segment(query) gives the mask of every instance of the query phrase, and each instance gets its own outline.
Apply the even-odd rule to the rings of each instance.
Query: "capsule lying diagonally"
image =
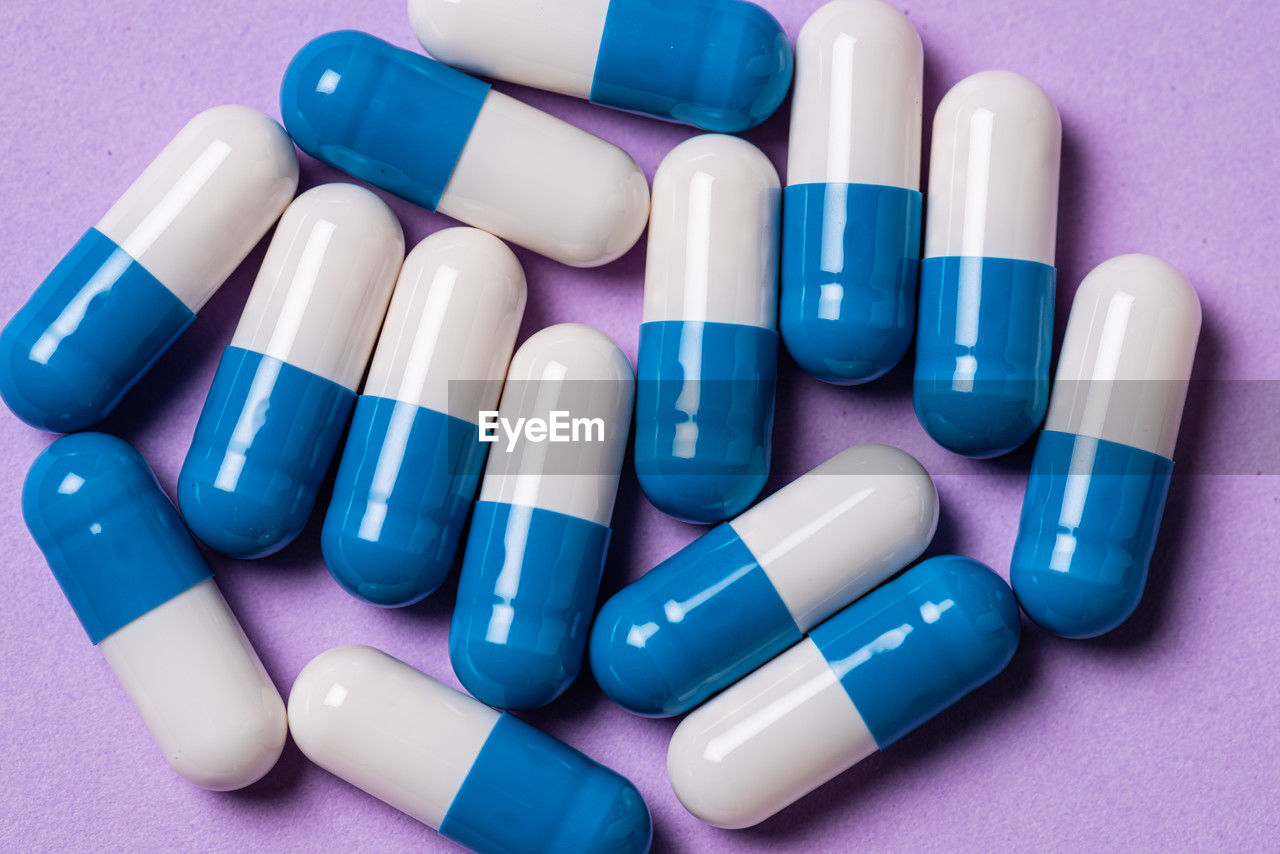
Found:
[[[648,219],[648,183],[632,158],[621,149],[578,128],[491,89],[490,85],[439,63],[361,32],[341,31],[320,36],[303,47],[289,64],[282,83],[281,106],[285,126],[303,151],[369,183],[568,265],[595,267],[621,256],[636,243]]]
[[[919,421],[933,439],[948,450],[968,457],[987,458],[1007,453],[1029,440],[1044,417],[1050,386],[1061,124],[1056,107],[1039,85],[1011,71],[985,71],[961,80],[944,97],[935,114],[918,316],[913,402]]]
[[[213,549],[232,557],[256,559],[284,548],[303,531],[356,399],[355,390],[368,362],[403,257],[404,245],[400,224],[386,204],[369,190],[350,184],[327,184],[299,195],[281,218],[230,344],[223,353],[179,476],[179,505],[194,534]]]
[[[914,330],[923,196],[919,192],[921,144],[923,53],[919,36],[906,16],[882,0],[833,0],[815,11],[799,33],[783,216],[780,328],[789,353],[809,375],[844,386],[872,381],[892,369],[905,355]]]
[[[741,0],[559,0],[551,4],[533,4],[520,0],[408,0],[409,19],[420,43],[435,59],[470,72],[587,99],[594,103],[726,133],[741,132],[762,123],[778,109],[790,85],[793,61],[789,40],[778,22],[760,6]]]
[[[1201,308],[1194,289],[1174,267],[1152,256],[1132,254],[1107,260],[1084,278],[1074,298],[1044,430],[1039,438],[1028,481],[1010,572],[1012,586],[1027,617],[1052,634],[1073,638],[1094,637],[1116,628],[1132,614],[1143,594],[1171,480],[1174,452],[1201,324]]]
[[[929,559],[854,603],[812,631],[810,636],[690,714],[675,730],[668,751],[668,774],[677,796],[689,811],[707,823],[726,828],[744,828],[761,822],[876,751],[884,749],[1000,673],[1014,655],[1020,638],[1019,616],[1012,592],[999,576],[973,559],[951,555]]]
[[[610,698],[633,713],[658,717],[683,713],[800,640],[807,630],[907,565],[925,549],[937,528],[937,494],[932,479],[914,458],[899,449],[869,443],[848,448],[731,521],[719,525],[610,598],[601,609],[592,629],[589,658],[597,683]]]
[[[247,787],[271,770],[281,753],[286,735],[285,705],[212,578],[211,571],[140,454],[121,439],[97,433],[79,433],[58,439],[37,458],[26,478],[22,499],[23,519],[90,638],[100,649],[170,765],[179,775],[204,788],[221,791]]]
[[[294,740],[309,760],[473,851],[509,854],[639,854],[648,850],[652,832],[651,817],[638,791],[627,779],[511,715],[494,710],[386,654],[362,645],[331,648],[308,663],[297,678],[289,695],[289,727]]]
[[[496,407],[525,305],[526,281],[516,256],[497,238],[473,228],[449,228],[430,235],[408,255],[397,282],[367,379],[357,403],[322,532],[322,555],[331,574],[350,594],[382,607],[409,606],[436,590],[452,569],[462,530],[472,505],[488,448],[478,437],[479,414]]]
[[[0,394],[15,415],[33,426],[65,433],[89,427],[106,417],[138,380],[195,319],[195,315],[259,241],[292,199],[299,176],[294,147],[278,123],[248,107],[225,105],[200,112],[175,137],[102,218],[74,246],[0,333]]]

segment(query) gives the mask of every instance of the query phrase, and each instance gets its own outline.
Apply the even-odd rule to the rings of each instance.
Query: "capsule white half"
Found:
[[[504,708],[533,708],[546,705],[566,690],[580,670],[611,534],[611,520],[630,420],[635,385],[629,361],[609,337],[588,325],[564,324],[541,330],[524,343],[513,357],[496,422],[492,412],[481,424],[494,439],[465,551],[450,633],[450,659],[456,674],[468,692],[487,704]]]
[[[103,418],[191,323],[199,310],[252,249],[292,198],[298,179],[298,165],[291,141],[278,124],[255,109],[222,105],[198,114],[184,127],[94,227],[81,238],[4,329],[0,341],[0,393],[16,415],[32,425],[64,433],[85,428]]]
[[[1058,636],[1091,638],[1117,628],[1136,610],[1144,591],[1174,468],[1173,458],[1201,325],[1201,309],[1196,293],[1182,273],[1166,262],[1148,255],[1130,254],[1103,262],[1083,280],[1074,298],[1045,427],[1033,458],[1011,565],[1011,581],[1024,611],[1037,624]]]
[[[334,648],[314,658],[297,677],[289,697],[289,728],[297,745],[312,762],[468,848],[479,851],[539,852],[549,850],[638,852],[647,850],[651,832],[650,817],[638,793],[624,778],[508,714],[502,714],[386,654],[362,645]]]
[[[238,558],[260,557],[283,548],[302,531],[353,406],[356,387],[363,374],[403,258],[403,236],[398,220],[382,200],[369,191],[346,183],[320,186],[299,196],[282,217],[231,342],[223,354],[179,478],[179,504],[192,531],[214,550]]]
[[[590,651],[593,672],[601,690],[626,709],[641,715],[671,716],[688,710],[800,640],[804,632],[916,559],[932,539],[938,519],[937,493],[931,478],[913,457],[890,446],[867,444],[848,448],[734,519],[711,530],[618,593],[603,606],[593,626]]]
[[[402,269],[365,385],[356,406],[322,533],[322,550],[331,575],[350,593],[373,604],[392,607],[409,605],[436,590],[451,571],[463,526],[471,508],[489,446],[477,437],[481,412],[495,411],[526,302],[526,280],[517,259],[501,240],[477,229],[451,228],[432,234],[410,253]]]

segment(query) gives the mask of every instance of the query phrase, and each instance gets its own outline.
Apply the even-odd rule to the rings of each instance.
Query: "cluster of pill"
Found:
[[[1104,262],[1079,285],[1050,394],[1060,117],[1043,90],[1016,73],[986,71],[959,82],[937,108],[921,261],[921,42],[906,17],[879,0],[835,0],[815,12],[798,37],[786,189],[763,153],[734,135],[771,116],[792,84],[791,44],[767,12],[743,0],[557,0],[409,0],[412,27],[435,61],[359,32],[329,33],[302,47],[283,76],[283,128],[254,109],[224,105],[197,115],[65,258],[0,334],[0,395],[22,420],[65,435],[36,459],[23,489],[23,516],[63,590],[178,774],[210,790],[246,787],[273,767],[289,731],[310,760],[478,851],[634,851],[650,845],[650,814],[627,780],[502,711],[546,706],[568,688],[587,657],[601,690],[640,716],[690,714],[674,732],[667,763],[673,789],[692,814],[722,828],[755,825],[1000,673],[1019,644],[1019,611],[1059,636],[1090,637],[1117,627],[1137,606],[1161,517],[1201,315],[1195,292],[1171,265],[1135,254]],[[929,436],[953,452],[982,459],[1022,446],[1045,421],[1032,465],[1008,584],[965,556],[938,556],[910,568],[936,531],[939,501],[931,476],[905,451],[856,444],[752,507],[768,476],[779,336],[804,371],[831,384],[867,383],[892,369],[915,337],[914,407]],[[474,700],[367,646],[330,649],[303,668],[284,707],[190,537],[229,557],[256,558],[286,547],[303,529],[347,429],[322,535],[324,563],[346,592],[381,607],[407,606],[433,593],[463,555],[448,648],[455,673]],[[178,481],[178,514],[135,449],[102,433],[75,433],[100,421],[190,323],[201,306],[277,220],[275,234],[210,389]],[[630,249],[649,225],[638,373],[607,335],[577,323],[545,328],[512,353],[526,302],[525,274],[504,239],[573,266],[602,265]],[[634,464],[643,493],[665,513],[715,527],[610,599],[592,620],[634,411]],[[649,184],[623,150],[494,90],[464,69],[716,131],[676,146]],[[378,196],[354,184],[323,185],[298,196],[295,146],[357,178],[472,225],[435,232],[406,256],[400,223]],[[486,443],[484,421],[553,423],[558,412],[576,416],[567,445]]]

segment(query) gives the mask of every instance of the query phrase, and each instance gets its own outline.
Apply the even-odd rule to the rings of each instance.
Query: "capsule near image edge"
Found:
[[[286,734],[285,705],[212,578],[212,574],[174,508],[138,452],[122,440],[99,433],[79,433],[58,439],[36,459],[25,481],[22,498],[23,519],[92,642],[98,646],[174,771],[194,784],[215,791],[238,789],[254,783],[272,768],[281,754]]]

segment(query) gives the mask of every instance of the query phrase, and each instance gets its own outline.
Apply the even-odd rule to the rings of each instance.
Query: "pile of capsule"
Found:
[[[651,843],[650,814],[624,778],[505,712],[552,703],[588,661],[602,691],[640,716],[688,715],[673,733],[667,767],[677,797],[700,820],[731,829],[758,823],[995,677],[1016,651],[1022,611],[1041,628],[1064,637],[1092,637],[1117,627],[1138,605],[1160,521],[1201,317],[1196,293],[1171,265],[1141,254],[1105,261],[1078,286],[1053,388],[1049,385],[1061,121],[1046,93],[1018,74],[991,70],[960,81],[938,105],[927,206],[920,190],[922,47],[908,19],[880,0],[835,0],[815,12],[798,36],[786,190],[763,153],[734,135],[769,118],[790,88],[794,61],[787,37],[769,13],[743,0],[558,0],[409,0],[412,29],[436,61],[358,32],[330,32],[303,46],[285,72],[280,102],[286,130],[254,109],[221,105],[194,118],[45,280],[0,334],[0,394],[24,422],[63,434],[33,464],[22,495],[24,517],[64,592],[178,774],[211,790],[246,787],[274,766],[288,730],[311,761],[478,851],[642,851]],[[939,505],[931,476],[906,452],[878,444],[854,445],[753,506],[768,476],[779,338],[806,373],[833,384],[872,382],[902,360],[915,333],[914,409],[931,438],[958,455],[993,458],[1026,443],[1041,425],[1010,572],[1013,588],[973,559],[944,555],[910,566],[934,537]],[[380,607],[405,607],[435,592],[462,555],[448,654],[468,697],[376,650],[350,645],[319,654],[295,680],[286,710],[190,536],[223,555],[251,560],[284,548],[302,531],[346,433],[320,543],[330,574],[350,594]],[[134,448],[88,428],[109,413],[274,223],[276,231],[210,389],[179,478],[176,510]],[[607,264],[632,246],[650,228],[637,371],[604,333],[577,323],[541,329],[512,354],[527,299],[522,267],[502,239],[576,267]],[[639,487],[666,514],[715,527],[594,610],[632,418]],[[624,150],[500,93],[468,71],[716,131],[678,144],[648,182]],[[405,257],[401,224],[376,194],[353,184],[326,184],[297,196],[297,147],[364,181],[473,226],[435,232]],[[485,441],[484,422],[554,424],[558,412],[582,416],[564,444]]]

